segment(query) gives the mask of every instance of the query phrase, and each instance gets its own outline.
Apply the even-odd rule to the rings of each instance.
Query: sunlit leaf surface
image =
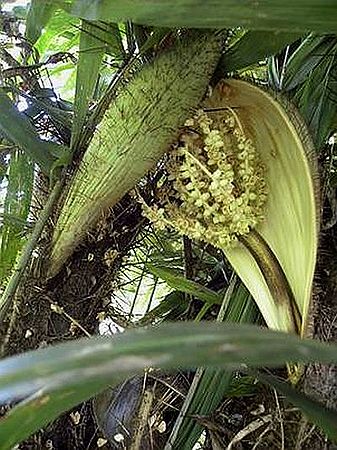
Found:
[[[84,339],[44,349],[5,359],[0,362],[0,401],[9,401],[30,396],[27,400],[16,407],[0,422],[0,441],[6,450],[58,416],[61,412],[94,395],[105,387],[113,385],[133,374],[138,373],[149,367],[172,368],[213,367],[233,369],[245,364],[252,366],[279,366],[288,361],[296,361],[307,362],[315,360],[325,362],[337,362],[337,346],[306,340],[301,340],[295,336],[271,331],[250,325],[181,322],[150,329],[141,329],[124,333],[111,338],[98,338]]]

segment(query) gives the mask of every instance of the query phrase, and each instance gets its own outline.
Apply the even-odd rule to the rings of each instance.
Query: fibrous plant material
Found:
[[[220,33],[208,32],[190,32],[188,37],[184,36],[182,40],[178,37],[172,48],[164,52],[142,70],[120,93],[107,111],[98,127],[78,169],[66,198],[55,229],[52,244],[50,275],[54,275],[80,242],[85,234],[97,221],[103,211],[112,206],[149,170],[164,153],[177,136],[178,131],[191,112],[201,101],[220,55],[221,43],[222,39]]]
[[[292,108],[290,112],[276,99],[252,84],[237,79],[219,83],[197,114],[186,122],[179,139],[169,155],[167,168],[168,172],[167,182],[159,189],[159,203],[149,206],[144,204],[144,212],[158,227],[171,226],[192,238],[201,240],[223,250],[226,256],[255,299],[269,327],[304,334],[308,316],[317,249],[318,229],[315,175],[311,142],[302,123]]]

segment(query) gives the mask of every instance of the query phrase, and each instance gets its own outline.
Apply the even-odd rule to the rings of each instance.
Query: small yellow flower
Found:
[[[270,328],[299,332],[302,336],[306,329],[316,257],[318,228],[314,178],[312,172],[314,165],[307,156],[310,151],[310,138],[301,139],[297,126],[300,121],[302,133],[306,129],[296,114],[294,119],[278,101],[254,85],[237,80],[229,80],[214,88],[211,97],[204,102],[205,110],[199,109],[194,117],[188,120],[178,142],[171,149],[167,166],[169,191],[173,192],[168,201],[161,203],[165,224],[194,239],[201,240],[223,250],[227,258],[250,291]]]

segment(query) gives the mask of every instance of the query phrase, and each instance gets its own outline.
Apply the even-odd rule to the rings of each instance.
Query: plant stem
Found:
[[[4,320],[21,280],[23,274],[30,260],[33,251],[36,246],[45,225],[52,211],[54,206],[58,200],[62,190],[63,184],[62,180],[58,180],[55,184],[46,204],[34,228],[30,239],[24,249],[17,267],[12,275],[6,288],[0,300],[0,321]]]
[[[301,316],[294,295],[282,268],[277,258],[268,244],[260,234],[255,230],[251,230],[248,235],[239,237],[240,242],[246,247],[254,258],[260,269],[275,302],[275,305],[281,306],[287,310],[292,321],[293,330],[298,334],[300,334],[301,326]]]

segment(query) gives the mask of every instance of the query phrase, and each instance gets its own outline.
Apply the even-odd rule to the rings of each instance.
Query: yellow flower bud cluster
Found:
[[[217,112],[199,110],[193,118],[188,120],[178,142],[172,149],[168,156],[168,180],[160,190],[160,205],[151,207],[143,203],[144,213],[158,228],[171,226],[192,239],[201,240],[220,248],[225,248],[235,243],[240,235],[246,234],[263,219],[266,199],[266,185],[264,179],[264,169],[252,140],[246,136],[239,119],[235,112],[230,108]]]

